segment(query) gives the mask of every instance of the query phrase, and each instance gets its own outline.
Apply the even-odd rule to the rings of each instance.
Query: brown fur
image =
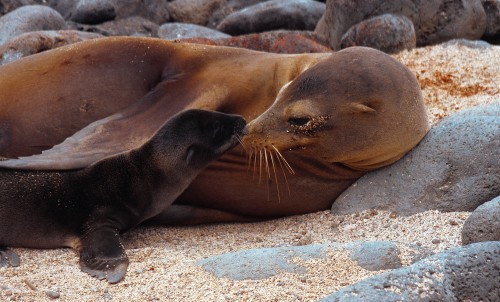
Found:
[[[34,154],[59,143],[80,129],[73,137],[41,155],[18,160],[1,162],[1,166],[14,168],[69,169],[85,166],[105,156],[128,150],[144,142],[171,115],[185,108],[202,108],[243,115],[249,123],[249,134],[244,143],[248,150],[267,150],[269,169],[260,170],[259,154],[254,152],[248,172],[248,159],[240,147],[209,166],[190,186],[168,211],[157,217],[156,223],[181,223],[221,221],[240,221],[306,213],[330,208],[334,199],[354,181],[370,170],[392,163],[417,144],[429,129],[418,83],[407,68],[386,54],[365,48],[351,48],[335,53],[288,55],[272,54],[241,49],[176,43],[153,39],[121,37],[89,41],[35,55],[0,67],[0,155],[11,157]],[[278,156],[272,149],[271,143],[281,152],[296,174],[282,173]],[[315,118],[320,127],[309,125],[307,133],[300,130],[302,118]],[[251,171],[255,162],[256,172]]]

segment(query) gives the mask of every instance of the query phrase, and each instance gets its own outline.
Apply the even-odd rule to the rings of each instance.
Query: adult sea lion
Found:
[[[249,161],[240,146],[209,165],[167,211],[149,221],[156,223],[195,223],[219,221],[240,221],[306,213],[328,209],[339,194],[366,172],[394,162],[419,142],[429,128],[419,86],[414,76],[404,65],[382,52],[362,47],[353,47],[334,53],[288,55],[273,54],[235,48],[176,43],[156,39],[121,37],[86,41],[24,58],[0,67],[0,156],[12,157],[32,155],[55,146],[39,155],[1,162],[0,166],[18,169],[69,169],[80,168],[105,157],[134,148],[148,139],[168,117],[185,108],[200,108],[242,115],[249,123],[244,145],[252,155]],[[285,158],[295,174],[283,174],[280,168]],[[248,171],[249,166],[257,172]]]
[[[120,281],[125,274],[128,264],[128,259],[120,240],[119,234],[164,211],[184,190],[202,169],[237,143],[245,125],[244,119],[238,116],[193,109],[182,112],[169,119],[153,137],[138,148],[103,159],[85,168],[74,171],[41,171],[0,169],[0,267],[6,265],[19,265],[19,258],[11,251],[7,250],[5,246],[18,247],[43,248],[72,247],[80,253],[80,266],[82,270],[100,279],[107,279],[111,284]]]

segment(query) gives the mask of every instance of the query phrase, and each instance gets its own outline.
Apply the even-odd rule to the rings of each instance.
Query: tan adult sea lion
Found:
[[[116,283],[124,277],[129,261],[120,239],[120,233],[138,225],[168,208],[198,174],[212,161],[237,144],[246,123],[240,116],[228,115],[216,112],[195,109],[184,111],[172,117],[142,146],[101,160],[82,169],[69,171],[43,171],[0,169],[0,267],[7,265],[19,266],[19,258],[5,246],[16,247],[47,248],[72,247],[80,254],[80,268],[95,277]]]
[[[30,155],[55,146],[40,155],[1,162],[0,166],[18,169],[72,169],[85,166],[104,157],[134,148],[149,138],[169,116],[185,108],[201,108],[242,115],[249,123],[244,145],[248,153],[237,147],[207,167],[167,211],[149,221],[156,223],[197,223],[217,221],[242,221],[306,213],[328,209],[339,194],[366,172],[394,162],[419,142],[429,128],[419,86],[413,74],[402,64],[384,53],[369,48],[353,47],[334,53],[281,55],[234,48],[175,43],[156,39],[120,37],[87,41],[34,55],[0,67],[0,156],[11,157]],[[285,158],[294,174],[281,172],[288,169]]]

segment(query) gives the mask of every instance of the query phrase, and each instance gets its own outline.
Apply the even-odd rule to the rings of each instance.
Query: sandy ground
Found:
[[[125,246],[131,262],[124,280],[115,286],[95,279],[79,271],[77,254],[69,249],[42,250],[14,249],[21,256],[21,266],[16,268],[0,268],[0,301],[48,301],[53,300],[46,292],[51,290],[62,301],[299,301],[315,301],[345,286],[380,272],[370,272],[359,267],[342,252],[328,257],[300,262],[309,269],[306,274],[281,273],[277,276],[262,280],[233,281],[225,278],[216,278],[195,264],[197,260],[228,252],[261,247],[271,247],[331,242],[348,242],[356,240],[392,240],[402,243],[417,244],[437,252],[461,245],[460,234],[462,226],[469,213],[442,213],[431,211],[407,217],[395,217],[386,212],[366,213],[339,217],[324,210],[321,212],[257,223],[211,225],[191,227],[141,228],[125,234]],[[395,56],[415,72],[421,84],[429,115],[433,123],[456,111],[480,104],[500,101],[500,47],[476,49],[458,45],[429,47],[401,53]]]

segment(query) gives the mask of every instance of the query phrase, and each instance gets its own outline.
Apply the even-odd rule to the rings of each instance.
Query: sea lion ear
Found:
[[[355,102],[349,103],[350,109],[353,113],[376,113],[376,110],[368,105],[366,104]]]

